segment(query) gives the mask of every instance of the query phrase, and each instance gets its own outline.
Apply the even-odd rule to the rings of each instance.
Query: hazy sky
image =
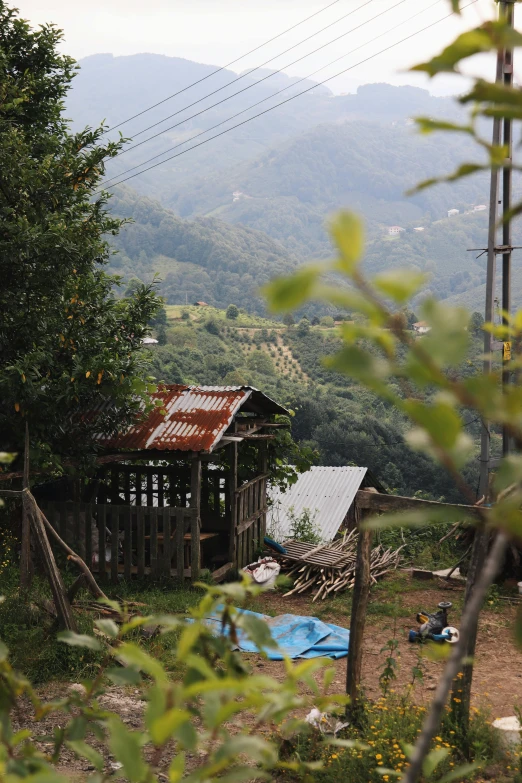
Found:
[[[121,55],[149,52],[181,57],[210,64],[224,65],[318,10],[327,6],[330,0],[145,0],[34,0],[17,0],[16,4],[22,16],[35,25],[46,22],[54,22],[65,31],[64,51],[78,59],[94,53],[106,52]],[[437,52],[461,30],[491,17],[495,12],[492,0],[477,0],[464,10],[462,19],[450,18],[364,63],[359,62],[392,44],[444,17],[449,13],[449,0],[339,0],[333,6],[296,29],[234,65],[232,69],[238,71],[257,66],[329,24],[336,21],[332,27],[284,55],[276,57],[267,67],[280,68],[293,75],[306,76],[337,58],[346,57],[327,67],[313,78],[321,80],[353,65],[346,74],[327,83],[336,92],[352,92],[359,84],[380,81],[398,84],[410,83],[428,87],[435,94],[445,94],[461,90],[464,82],[452,77],[440,77],[428,83],[423,76],[403,72],[411,65]],[[368,22],[330,46],[294,65],[289,63],[364,22]],[[476,70],[492,72],[493,66],[486,57],[469,65]],[[336,22],[350,11],[355,11],[348,18]]]

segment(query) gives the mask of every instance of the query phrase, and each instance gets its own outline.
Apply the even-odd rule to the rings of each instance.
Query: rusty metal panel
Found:
[[[228,428],[236,414],[253,394],[257,405],[262,404],[268,413],[286,413],[285,409],[252,387],[190,387],[182,385],[163,386],[152,398],[162,400],[166,415],[157,410],[152,411],[145,420],[131,427],[127,432],[103,441],[106,446],[119,449],[148,449],[211,452]]]

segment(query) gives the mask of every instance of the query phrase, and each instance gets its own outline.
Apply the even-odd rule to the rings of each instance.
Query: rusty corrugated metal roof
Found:
[[[241,409],[270,414],[288,412],[284,408],[253,387],[190,387],[183,385],[172,385],[162,387],[152,398],[162,400],[166,416],[158,410],[152,411],[146,419],[134,425],[126,432],[103,442],[105,446],[120,449],[211,452],[228,428],[237,412]]]

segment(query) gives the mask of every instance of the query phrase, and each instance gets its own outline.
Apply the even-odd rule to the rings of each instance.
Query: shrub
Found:
[[[237,319],[239,315],[239,310],[236,305],[232,304],[230,304],[227,309],[226,312],[226,318],[231,319]]]
[[[300,515],[296,514],[292,506],[287,512],[291,523],[290,532],[290,537],[295,540],[305,543],[317,544],[321,542],[321,537],[320,532],[315,523],[315,519],[317,515],[317,509],[312,513],[310,509],[305,508]]]

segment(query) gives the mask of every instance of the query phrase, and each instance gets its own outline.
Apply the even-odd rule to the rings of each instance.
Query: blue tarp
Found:
[[[277,642],[279,650],[266,650],[269,660],[282,660],[285,655],[291,658],[307,658],[322,657],[339,658],[347,656],[349,644],[349,630],[329,623],[325,623],[317,618],[287,614],[274,617],[267,616],[247,610],[241,610],[246,614],[252,615],[265,621],[268,625],[271,631],[273,639]],[[242,630],[238,637],[238,648],[244,652],[259,652],[258,647],[248,639]],[[207,624],[214,628],[216,634],[221,633],[221,618],[219,610],[207,619]]]

